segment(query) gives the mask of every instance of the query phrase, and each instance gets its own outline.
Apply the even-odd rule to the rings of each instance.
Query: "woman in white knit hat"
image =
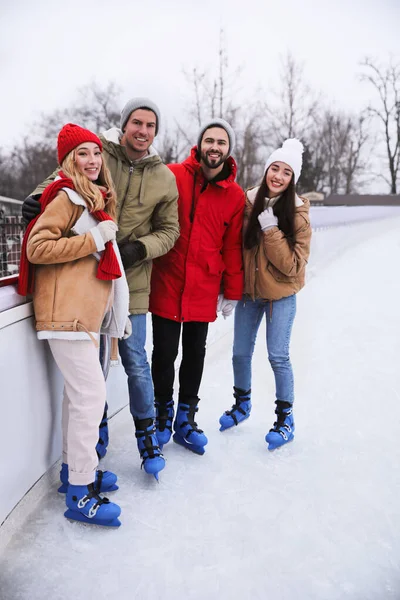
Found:
[[[274,373],[276,390],[276,420],[265,438],[269,450],[273,450],[292,440],[295,428],[292,409],[294,400],[294,379],[289,353],[290,338],[296,310],[296,294],[305,284],[305,271],[310,251],[311,229],[309,218],[309,200],[300,198],[296,193],[296,184],[301,173],[303,146],[298,139],[289,139],[267,159],[261,184],[247,191],[244,225],[244,267],[245,275],[244,298],[236,305],[233,353],[234,387],[235,404],[220,417],[221,431],[238,424],[249,417],[251,409],[251,375],[252,357],[259,327],[264,316],[266,317],[266,338],[268,358]]]

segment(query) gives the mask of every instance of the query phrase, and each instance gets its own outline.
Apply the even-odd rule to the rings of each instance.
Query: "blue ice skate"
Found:
[[[97,470],[96,473],[94,485],[97,493],[101,493],[115,491],[119,489],[118,485],[116,485],[117,479],[117,475],[110,471],[105,471]],[[62,463],[60,474],[61,485],[58,489],[58,493],[66,493],[68,488],[68,464]]]
[[[156,435],[154,421],[151,417],[146,419],[135,419],[135,423],[136,431],[135,435],[140,455],[142,459],[142,467],[146,473],[154,475],[154,476],[158,482],[158,474],[165,466],[165,460],[161,452]]]
[[[239,388],[234,387],[234,397],[236,401],[230,410],[226,411],[219,419],[220,427],[220,431],[223,431],[234,426],[236,426],[250,416],[251,408],[251,400],[250,396],[251,390],[245,391]]]
[[[157,396],[155,400],[156,415],[155,422],[157,439],[161,450],[162,450],[163,446],[169,442],[172,434],[172,424],[174,416],[174,404],[173,399],[166,403],[162,402]]]
[[[174,431],[173,440],[178,444],[197,454],[202,455],[206,452],[204,447],[208,443],[208,439],[202,430],[198,428],[197,424],[194,420],[195,413],[198,411],[197,404],[199,401],[198,397],[189,400],[188,404],[179,402],[176,416],[174,424]]]
[[[293,415],[293,408],[291,403],[278,400],[276,402],[277,406],[275,412],[278,418],[273,427],[265,437],[265,439],[268,444],[268,450],[272,451],[290,442],[294,439],[294,435],[295,427]]]
[[[107,498],[99,496],[95,489],[93,482],[92,484],[80,486],[69,484],[66,496],[67,511],[63,514],[68,519],[94,525],[99,525],[109,527],[119,527],[121,523],[118,518],[121,513],[120,507],[116,504],[110,502]]]

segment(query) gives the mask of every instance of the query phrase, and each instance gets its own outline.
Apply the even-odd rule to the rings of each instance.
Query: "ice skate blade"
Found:
[[[235,423],[232,423],[232,425],[228,425],[224,426],[225,425],[220,425],[219,431],[222,432],[228,429],[230,429],[234,427],[235,427]]]
[[[281,444],[277,444],[279,445],[273,443],[267,442],[268,444],[268,451],[270,451],[271,452],[283,447],[290,443],[294,440],[294,435],[292,438],[287,441],[285,441]]]
[[[188,443],[185,439],[175,432],[173,436],[173,441],[178,444],[191,451],[199,455],[203,455],[205,453],[205,449],[204,446],[201,446],[193,444]]]
[[[100,489],[100,493],[106,493],[114,491],[117,491],[119,488],[119,486],[115,484],[114,484],[109,487],[101,490]],[[57,491],[61,494],[66,494],[68,489],[68,484],[62,484],[58,489]]]
[[[97,525],[107,527],[120,527],[121,523],[118,518],[112,519],[108,521],[102,521],[95,518],[90,519],[85,516],[79,512],[69,509],[63,514],[68,520],[82,522],[91,525]]]
[[[163,458],[163,461],[158,461],[157,465],[151,463],[146,465],[146,461],[143,465],[143,470],[147,473],[145,474],[153,475],[156,479],[158,482],[158,476],[159,472],[163,470],[165,467],[165,461]]]
[[[224,431],[231,428],[237,427],[241,423],[249,418],[250,415],[247,415],[243,417],[236,423],[235,423],[232,418],[232,423],[228,425],[223,425],[220,421],[220,427],[219,431]]]

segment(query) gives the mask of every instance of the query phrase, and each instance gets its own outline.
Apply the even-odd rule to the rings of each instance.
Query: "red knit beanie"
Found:
[[[58,161],[60,166],[67,154],[81,144],[87,142],[92,142],[98,145],[102,152],[102,144],[100,139],[94,133],[75,124],[67,123],[59,132],[57,145],[58,155]]]

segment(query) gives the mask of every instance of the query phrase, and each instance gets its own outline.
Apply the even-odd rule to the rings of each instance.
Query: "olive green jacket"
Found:
[[[177,203],[178,193],[174,174],[162,162],[154,149],[150,147],[148,156],[133,162],[129,159],[125,149],[119,142],[121,131],[113,127],[99,136],[103,144],[103,151],[117,194],[117,219],[118,225],[117,240],[119,244],[129,241],[139,240],[146,247],[146,258],[126,271],[130,294],[130,305],[129,309],[131,314],[143,314],[148,311],[152,260],[167,253],[174,245],[179,235]],[[32,193],[41,194],[47,185],[53,180],[57,173],[55,172]]]

